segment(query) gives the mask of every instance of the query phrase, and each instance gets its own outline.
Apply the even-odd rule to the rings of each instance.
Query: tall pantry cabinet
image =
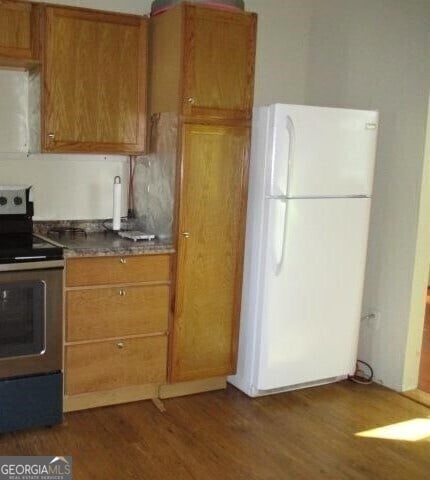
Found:
[[[250,136],[253,96],[256,30],[256,14],[226,11],[204,6],[184,3],[150,20],[150,66],[149,109],[154,118],[164,114],[177,116],[177,193],[175,231],[177,249],[174,278],[176,291],[172,304],[172,318],[170,330],[168,377],[170,383],[198,381],[205,379],[224,377],[235,372],[240,310]]]

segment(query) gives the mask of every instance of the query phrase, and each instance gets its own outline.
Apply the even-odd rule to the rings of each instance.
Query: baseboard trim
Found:
[[[63,412],[69,412],[94,408],[143,400],[157,398],[159,386],[155,384],[150,384],[146,385],[142,385],[119,388],[114,390],[88,393],[84,394],[69,396],[65,396],[63,402]]]
[[[158,396],[160,399],[164,399],[189,395],[225,389],[227,385],[227,377],[215,377],[213,378],[170,384],[160,385],[158,392]]]

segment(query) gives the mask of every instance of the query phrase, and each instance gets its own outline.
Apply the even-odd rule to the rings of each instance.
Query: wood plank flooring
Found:
[[[233,387],[223,391],[165,400],[166,412],[162,413],[149,401],[66,414],[63,426],[0,436],[0,455],[73,455],[74,480],[281,480],[350,480],[417,480],[430,478],[430,438],[417,442],[356,437],[355,433],[413,419],[430,417],[430,410],[396,393],[376,385],[364,386],[342,381],[342,383],[251,400]]]
[[[402,393],[405,396],[425,406],[430,407],[430,393],[425,392],[419,389],[415,389],[415,390],[406,391]]]

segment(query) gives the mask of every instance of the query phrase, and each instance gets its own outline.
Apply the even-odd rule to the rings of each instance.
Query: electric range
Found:
[[[0,433],[38,426],[53,425],[62,421],[62,322],[63,300],[63,272],[64,268],[63,249],[33,234],[33,203],[30,199],[30,187],[12,186],[0,186],[0,404]]]
[[[63,248],[55,245],[35,235],[30,234],[0,234],[0,264],[12,264],[24,262],[31,262],[57,260],[63,259]]]

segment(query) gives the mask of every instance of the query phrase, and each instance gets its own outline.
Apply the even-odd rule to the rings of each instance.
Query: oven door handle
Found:
[[[0,272],[24,271],[33,270],[43,270],[59,268],[64,268],[64,260],[49,260],[45,261],[40,261],[28,262],[16,263],[0,264]]]

